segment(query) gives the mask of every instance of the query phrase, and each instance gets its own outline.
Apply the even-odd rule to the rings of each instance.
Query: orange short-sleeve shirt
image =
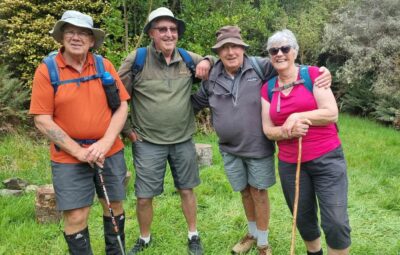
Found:
[[[59,126],[73,139],[98,139],[102,138],[110,124],[112,113],[108,106],[106,96],[100,79],[95,79],[78,84],[74,83],[59,85],[56,94],[50,82],[48,70],[46,65],[42,62],[36,70],[33,82],[31,101],[29,113],[35,115],[52,115],[55,123]],[[60,80],[73,79],[93,75],[97,73],[93,55],[89,53],[81,73],[65,63],[65,60],[60,52],[55,58],[58,68]],[[121,101],[126,101],[130,98],[115,69],[109,60],[105,59],[103,61],[105,70],[109,72],[114,78],[119,91]],[[79,163],[80,161],[61,150],[56,150],[54,144],[50,145],[51,160],[60,163]],[[118,137],[109,151],[106,156],[109,156],[121,150],[124,146],[120,138]]]

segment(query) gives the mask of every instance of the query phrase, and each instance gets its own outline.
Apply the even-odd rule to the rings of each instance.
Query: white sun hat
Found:
[[[90,29],[92,31],[95,41],[93,48],[95,49],[100,47],[104,41],[105,36],[105,32],[103,30],[99,29],[93,27],[93,20],[90,16],[74,10],[69,10],[64,12],[61,19],[57,21],[50,33],[57,42],[62,43],[63,33],[62,29],[63,25],[67,23],[78,27]]]

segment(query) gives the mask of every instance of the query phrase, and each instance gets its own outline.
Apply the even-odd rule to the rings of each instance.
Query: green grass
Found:
[[[400,255],[400,133],[367,120],[353,117],[343,114],[339,121],[340,133],[348,165],[349,184],[349,212],[352,231],[352,241],[351,254]],[[202,184],[195,190],[198,198],[198,226],[206,254],[230,254],[231,246],[246,232],[246,224],[239,194],[233,192],[226,178],[218,149],[216,136],[199,136],[195,137],[197,142],[213,144],[214,166],[200,169]],[[15,198],[0,198],[0,254],[67,254],[67,248],[62,235],[62,223],[41,225],[36,223],[34,217],[34,194],[26,194]],[[38,185],[51,183],[49,155],[46,141],[33,141],[23,134],[0,137],[0,181],[10,177],[20,177]],[[164,194],[156,198],[154,203],[155,213],[152,227],[154,243],[144,254],[186,254],[187,229],[180,207],[180,199],[173,186],[171,174],[167,173]],[[289,255],[291,228],[291,217],[284,201],[279,182],[269,190],[272,210],[270,229],[270,241],[275,255]],[[104,247],[100,204],[96,200],[90,215],[89,223],[94,254],[103,254]],[[126,228],[127,248],[131,247],[138,236],[138,227],[135,210],[135,199],[133,193],[133,180],[130,181],[126,204],[127,220]],[[128,169],[133,172],[130,146],[125,150]],[[305,254],[305,248],[297,234],[296,254]],[[257,254],[255,250],[248,254]]]

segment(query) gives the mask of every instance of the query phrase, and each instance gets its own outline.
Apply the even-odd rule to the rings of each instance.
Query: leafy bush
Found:
[[[325,27],[324,44],[324,50],[328,55],[327,62],[340,66],[337,72],[337,82],[340,90],[347,95],[340,99],[343,109],[358,112],[362,114],[374,117],[378,120],[396,125],[400,122],[399,116],[400,112],[400,2],[396,0],[383,0],[378,2],[371,0],[363,0],[359,2],[352,2],[347,6],[338,10],[334,13],[332,22]]]
[[[12,131],[16,125],[20,125],[21,121],[25,121],[27,117],[26,111],[27,99],[29,96],[29,90],[23,88],[22,84],[19,80],[15,78],[11,78],[11,73],[8,71],[6,66],[0,65],[0,134]]]
[[[0,34],[2,35],[0,41],[0,64],[5,64],[9,66],[10,70],[13,70],[15,77],[19,77],[27,89],[31,83],[35,69],[45,56],[50,52],[60,47],[49,34],[56,21],[60,18],[64,11],[74,9],[91,15],[94,19],[95,23],[99,24],[103,12],[107,13],[107,9],[108,5],[101,1],[82,0],[60,1],[8,0],[2,0],[0,3],[0,15],[2,18],[0,21]]]

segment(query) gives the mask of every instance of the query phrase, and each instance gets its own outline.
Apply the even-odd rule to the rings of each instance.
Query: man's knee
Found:
[[[246,186],[246,188],[240,191],[241,195],[243,199],[250,199],[251,197],[251,195],[250,186]]]
[[[137,198],[137,202],[136,203],[138,208],[144,208],[148,207],[152,205],[152,198]]]
[[[251,195],[255,203],[262,204],[267,203],[268,201],[268,195],[267,190],[263,189],[258,189],[251,187],[250,190]]]
[[[114,201],[109,203],[113,211],[114,215],[119,215],[123,213],[124,211],[123,206],[123,202],[121,201]],[[107,204],[105,200],[104,199],[100,199],[103,209],[103,214],[106,216],[110,216],[109,209]]]
[[[80,208],[69,210],[63,211],[64,222],[65,226],[69,227],[78,226],[86,226],[87,224],[88,215],[90,210],[90,207],[83,207],[85,208]]]
[[[193,189],[183,189],[179,190],[180,196],[181,194],[182,199],[194,197],[194,194]]]

